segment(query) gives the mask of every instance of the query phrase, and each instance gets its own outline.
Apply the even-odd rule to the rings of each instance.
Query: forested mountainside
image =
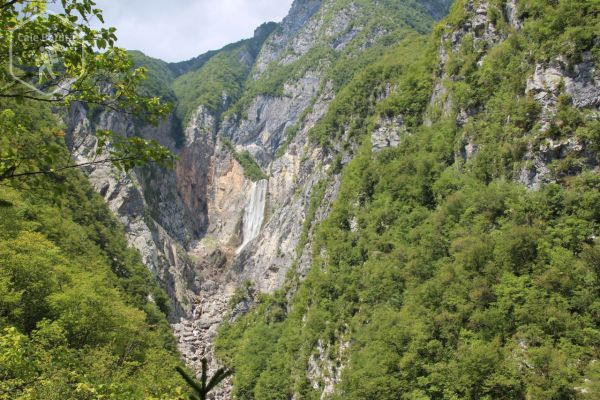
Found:
[[[596,399],[600,392],[600,254],[597,237],[600,218],[599,148],[600,144],[600,5],[594,0],[297,0],[283,22],[263,24],[252,37],[180,63],[167,63],[131,50],[133,64],[147,68],[147,78],[137,90],[141,96],[157,96],[174,104],[172,112],[156,127],[128,114],[75,101],[65,113],[26,104],[3,103],[0,123],[4,131],[43,132],[40,140],[78,163],[92,163],[80,172],[58,173],[0,188],[0,346],[1,397],[60,398],[176,398],[180,394],[173,373],[175,346],[190,369],[198,370],[204,357],[212,370],[225,365],[236,373],[211,395],[219,399]],[[148,164],[129,171],[94,162],[104,129],[160,143],[178,156],[171,170]],[[165,312],[175,335],[174,344],[165,325]]]
[[[427,40],[402,39],[356,75],[344,86],[309,136],[331,152],[348,147],[353,160],[326,176],[313,197],[315,205],[341,169],[341,186],[329,216],[315,228],[310,269],[306,275],[291,272],[282,288],[271,295],[257,294],[251,285],[238,292],[235,302],[253,304],[245,315],[234,314],[221,328],[217,341],[218,354],[235,369],[234,394],[239,399],[331,398],[350,399],[546,399],[596,398],[600,395],[599,342],[599,254],[597,240],[600,204],[598,165],[600,87],[598,70],[600,21],[597,1],[457,1],[450,14]]]
[[[55,176],[34,176],[14,182],[3,181],[0,187],[0,399],[150,399],[176,398],[184,385],[173,369],[181,362],[165,316],[169,313],[169,300],[142,262],[138,252],[128,246],[122,227],[80,172],[72,170]],[[12,139],[6,133],[15,133],[23,143],[34,143],[45,146],[47,154],[58,153],[60,158],[68,160],[70,156],[64,145],[64,126],[50,108],[34,102],[18,103],[2,100],[0,113],[1,149]],[[20,153],[24,160],[35,163],[43,171],[49,164],[46,158],[27,160],[32,154]]]

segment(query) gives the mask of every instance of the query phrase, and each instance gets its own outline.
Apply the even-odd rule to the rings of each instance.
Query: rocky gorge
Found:
[[[146,126],[110,110],[98,114],[81,103],[71,107],[67,140],[77,161],[90,161],[97,141],[93,133],[102,128],[156,140],[179,157],[172,171],[149,166],[124,174],[108,166],[93,166],[85,171],[96,191],[101,194],[124,226],[130,244],[140,252],[146,265],[169,294],[171,301],[170,321],[183,358],[190,367],[198,369],[201,358],[208,358],[212,371],[221,365],[213,346],[220,325],[225,321],[235,321],[250,311],[261,294],[271,294],[286,287],[291,273],[304,278],[313,265],[313,238],[318,224],[329,216],[342,187],[342,171],[359,152],[362,143],[351,136],[350,124],[339,127],[343,135],[329,147],[315,141],[310,132],[325,118],[343,87],[332,73],[337,59],[345,63],[360,62],[365,54],[382,54],[399,36],[428,35],[433,24],[447,14],[451,1],[405,2],[410,14],[394,2],[295,0],[288,16],[279,24],[257,30],[255,38],[214,55],[198,67],[162,65],[175,82],[208,73],[223,53],[243,74],[242,92],[227,85],[216,85],[216,102],[200,99],[178,116],[177,112],[157,127]],[[505,1],[499,9],[494,1],[470,0],[455,4],[462,17],[459,22],[442,22],[436,33],[435,60],[422,125],[433,125],[442,118],[453,119],[458,127],[465,127],[453,151],[462,168],[477,157],[489,143],[478,137],[474,122],[484,111],[480,105],[462,101],[454,87],[465,78],[460,66],[467,59],[477,68],[485,68],[489,54],[525,28],[519,1]],[[573,106],[594,121],[600,117],[600,77],[593,53],[587,52],[574,64],[561,57],[536,62],[522,94],[540,105],[534,121],[539,137],[527,136],[520,145],[521,153],[510,178],[535,191],[563,176],[572,176],[598,168],[598,153],[586,142],[573,136],[540,139],[551,127],[563,91],[573,99]],[[333,394],[340,381],[349,341],[340,340],[334,344],[320,341],[310,360],[308,379],[324,399]],[[398,147],[404,138],[417,131],[408,114],[376,115],[368,133],[374,155]],[[404,89],[388,82],[376,88],[373,104],[383,103]],[[569,157],[584,161],[557,172],[552,169],[555,161]],[[229,384],[216,394],[216,399],[232,398]],[[349,221],[350,233],[365,221]]]

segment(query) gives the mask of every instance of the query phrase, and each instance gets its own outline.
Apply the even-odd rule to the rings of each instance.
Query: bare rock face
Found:
[[[283,97],[276,97],[260,96],[253,100],[246,113],[247,117],[241,121],[237,121],[230,119],[224,122],[223,134],[252,153],[262,167],[267,167],[273,159],[278,148],[283,144],[287,130],[297,124],[302,112],[307,108],[318,91],[321,83],[321,78],[317,71],[308,71],[305,75],[296,81],[287,83],[284,87]]]
[[[533,75],[528,79],[526,93],[538,101],[542,109],[542,114],[540,118],[541,132],[547,131],[557,110],[558,101],[561,94],[567,94],[571,99],[573,106],[581,110],[588,110],[592,118],[600,118],[600,74],[590,53],[583,53],[583,61],[570,67],[564,58],[557,58],[547,65],[537,64]],[[598,166],[598,156],[586,148],[583,143],[579,143],[574,137],[562,140],[546,139],[536,147],[530,146],[525,157],[526,165],[520,172],[518,180],[532,190],[539,190],[543,185],[553,181],[554,177],[549,166],[554,161],[563,159],[570,155],[575,155],[585,160],[589,167]]]
[[[144,190],[139,178],[141,172],[121,173],[108,164],[97,164],[85,170],[93,187],[105,198],[110,208],[123,224],[130,244],[139,251],[144,262],[166,289],[171,299],[171,320],[176,320],[190,313],[193,295],[197,282],[194,277],[193,268],[181,243],[185,240],[187,227],[182,222],[182,204],[175,201],[170,202],[168,208],[158,208],[154,217],[150,214],[146,196],[149,190]],[[96,155],[97,138],[92,133],[95,128],[108,129],[120,132],[132,133],[134,126],[126,119],[112,112],[102,114],[97,122],[91,122],[88,117],[86,108],[80,104],[73,104],[70,114],[67,142],[77,163],[84,163],[92,161]],[[156,189],[152,198],[158,204],[170,195],[169,188],[174,181],[174,175],[168,174],[161,177],[162,186]],[[167,129],[165,124],[162,128],[150,129],[145,132],[149,137],[160,137],[164,145],[171,147],[172,143],[164,140],[170,136],[159,129]],[[155,174],[163,174],[159,170]]]
[[[205,107],[200,106],[192,116],[188,125],[185,130],[186,145],[179,152],[179,159],[175,167],[176,180],[175,185],[183,203],[185,216],[188,220],[193,230],[193,239],[201,236],[206,230],[208,224],[207,215],[208,210],[207,195],[209,184],[209,176],[206,172],[212,158],[215,146],[216,123],[214,118]]]
[[[525,156],[526,164],[521,170],[518,177],[518,181],[525,185],[529,190],[539,190],[545,185],[549,183],[555,182],[556,178],[550,166],[554,161],[565,159],[570,156],[576,156],[584,160],[588,169],[597,168],[599,164],[598,155],[589,149],[575,138],[567,138],[569,139],[558,140],[546,139],[537,147],[530,146]],[[569,176],[577,175],[580,171],[579,167],[574,169],[562,172]]]
[[[205,238],[211,238],[222,246],[226,246],[231,253],[241,242],[240,237],[242,219],[246,204],[250,202],[249,195],[253,183],[245,178],[243,169],[223,147],[219,147],[218,151],[212,159],[211,171],[213,172],[207,198],[209,206],[208,211],[210,218],[208,230]],[[194,250],[199,250],[197,245]]]
[[[372,133],[372,137],[371,139],[373,151],[378,152],[386,148],[398,146],[402,135],[406,133],[406,130],[402,116],[399,116],[395,118],[382,118],[379,123],[377,128]]]
[[[481,56],[485,55],[485,51],[495,44],[505,39],[504,35],[500,32],[495,24],[489,17],[489,1],[483,0],[479,1],[469,0],[465,7],[469,17],[464,20],[460,29],[453,31],[450,37],[450,47],[453,52],[457,52],[462,44],[464,38],[468,35],[472,36],[473,40],[480,52]]]
[[[309,360],[309,366],[307,375],[314,389],[322,393],[320,399],[323,400],[330,398],[335,392],[335,388],[341,381],[341,375],[344,368],[342,362],[345,352],[350,346],[350,342],[344,342],[335,347],[337,352],[332,360],[330,356],[330,352],[320,339],[317,345],[317,354],[311,356]]]
[[[581,109],[587,108],[597,110],[600,106],[600,72],[598,71],[591,53],[584,53],[582,62],[569,67],[568,61],[563,58],[557,58],[547,65],[537,64],[533,76],[527,81],[527,94],[536,99],[542,107],[544,123],[556,112],[556,107],[559,95],[565,93],[570,96],[575,107]]]
[[[261,73],[265,71],[270,63],[278,61],[281,59],[283,53],[289,49],[293,50],[293,53],[304,54],[312,47],[316,41],[310,39],[310,32],[315,30],[315,26],[306,27],[312,22],[311,19],[319,10],[324,0],[295,0],[288,15],[282,22],[280,30],[269,38],[262,49],[255,66],[257,73]],[[297,33],[300,31],[306,31],[299,34]]]
[[[505,17],[508,22],[512,28],[518,30],[522,29],[523,25],[523,21],[519,19],[517,5],[517,0],[508,0],[505,5],[504,10]]]

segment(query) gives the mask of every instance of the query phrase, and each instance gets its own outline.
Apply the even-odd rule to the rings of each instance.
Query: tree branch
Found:
[[[48,103],[59,103],[64,101],[68,96],[66,95],[62,97],[58,98],[45,98],[20,94],[0,94],[0,98],[9,98],[14,99],[19,98]],[[114,105],[86,100],[85,103],[99,106],[104,107],[112,111],[122,114],[130,116],[135,115],[135,113],[131,111],[127,111]],[[76,101],[85,102],[82,100],[78,100]],[[69,93],[70,96],[73,93]]]
[[[87,166],[105,164],[119,162],[135,160],[140,159],[137,157],[124,157],[126,158],[109,159],[105,159],[101,160],[82,163],[78,164],[74,164],[57,168],[51,170],[39,171],[35,171],[19,173],[15,174],[14,170],[10,171],[6,171],[10,174],[5,173],[0,176],[0,182],[11,179],[34,176],[39,175],[49,175],[57,173],[66,170],[79,168]]]

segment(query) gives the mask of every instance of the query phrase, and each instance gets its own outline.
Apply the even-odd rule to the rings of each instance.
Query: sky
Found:
[[[98,7],[103,10],[106,25],[117,27],[118,45],[129,50],[139,50],[150,56],[172,62],[183,61],[242,39],[252,37],[255,28],[267,21],[282,21],[291,6],[292,0],[96,0]]]

